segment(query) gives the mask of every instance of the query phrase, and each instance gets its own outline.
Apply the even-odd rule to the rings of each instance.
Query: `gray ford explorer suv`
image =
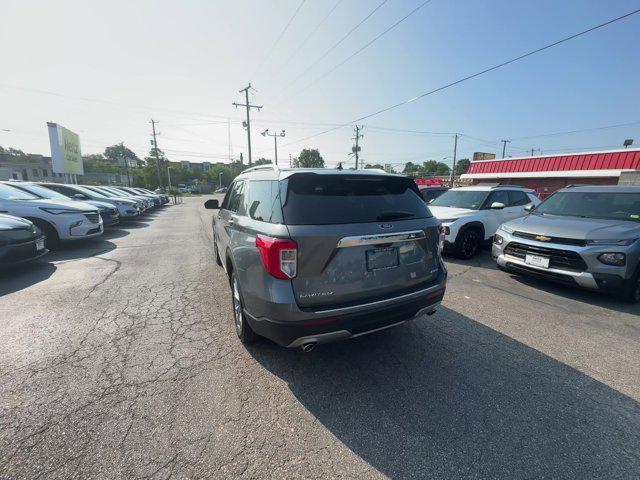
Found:
[[[618,293],[631,302],[640,302],[640,186],[571,186],[556,192],[532,210],[528,216],[507,222],[500,227],[494,237],[492,253],[501,269],[509,271],[534,275],[582,287]]]
[[[413,180],[403,176],[363,171],[344,171],[328,169],[281,169],[270,165],[247,169],[233,181],[214,219],[214,249],[217,262],[225,269],[231,286],[236,332],[243,343],[249,342],[262,335],[283,346],[311,350],[316,344],[350,338],[394,326],[420,315],[434,313],[445,292],[446,271],[440,255],[441,242],[439,221],[431,215]],[[208,200],[204,207],[218,209],[218,200]]]

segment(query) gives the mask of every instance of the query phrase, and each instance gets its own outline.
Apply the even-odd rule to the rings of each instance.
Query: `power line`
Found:
[[[267,53],[260,62],[253,73],[252,77],[255,77],[265,63],[271,55],[276,46],[278,45],[284,35],[302,7],[307,0],[302,0],[293,14],[270,48]]]
[[[353,27],[342,37],[328,49],[317,59],[308,67],[285,86],[283,90],[287,90],[293,85],[309,71],[312,69],[336,48],[364,23],[382,7],[389,0],[381,0],[383,1],[379,4],[371,11],[359,22]]]
[[[640,124],[640,121],[634,122],[619,124],[597,127],[576,130],[557,132],[537,135],[522,137],[513,138],[516,140],[522,140],[539,138],[557,136],[579,133],[593,131],[615,128],[637,125]]]
[[[485,69],[416,96],[366,115],[316,134],[288,143],[286,146],[316,137],[378,115],[416,101],[425,97],[485,74],[521,60],[528,57],[586,34],[636,14],[640,12],[640,8],[624,15],[620,16],[597,25],[549,44]]]
[[[329,75],[366,49],[386,34],[395,28],[426,5],[432,1],[430,0],[426,0],[406,15],[397,21],[353,53],[326,72],[313,80],[305,87],[287,98],[288,101],[307,90],[316,83]]]
[[[325,16],[322,19],[309,33],[302,42],[299,43],[296,49],[279,68],[281,72],[298,53],[299,53],[309,40],[326,21],[337,8],[344,0],[338,0]]]
[[[75,96],[45,90],[15,86],[6,84],[0,84],[0,87],[27,92],[47,95],[93,103],[99,103],[116,106],[136,109],[148,112],[153,111],[161,111],[180,116],[191,115],[202,117],[196,120],[201,120],[204,118],[221,118],[226,119],[228,116],[204,114],[196,112],[191,112],[178,110],[168,109],[160,107],[153,107],[137,105],[103,99]]]

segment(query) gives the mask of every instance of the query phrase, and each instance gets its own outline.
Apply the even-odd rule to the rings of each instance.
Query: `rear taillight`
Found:
[[[439,253],[442,254],[444,249],[444,246],[445,236],[448,232],[448,227],[445,227],[441,225],[439,227]]]
[[[290,239],[284,239],[271,237],[259,234],[256,238],[256,244],[261,255],[266,270],[273,276],[277,278],[284,279],[295,278],[297,271],[297,243]]]

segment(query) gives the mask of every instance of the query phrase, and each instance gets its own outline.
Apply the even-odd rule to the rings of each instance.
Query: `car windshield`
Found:
[[[337,175],[315,174],[298,174],[290,177],[288,181],[282,183],[287,184],[286,199],[283,203],[284,218],[287,223],[298,225],[315,225],[361,223],[418,218],[427,218],[431,216],[414,182],[409,178],[380,175]]]
[[[31,184],[21,184],[14,187],[19,189],[43,198],[61,200],[68,200],[71,198],[58,192],[42,186]]]
[[[0,199],[7,200],[35,200],[39,197],[23,191],[17,188],[12,187],[5,184],[0,184]]]
[[[579,217],[586,218],[597,218],[640,222],[640,193],[604,192],[558,192],[549,197],[534,210],[535,214]]]
[[[102,188],[93,186],[88,186],[87,189],[96,194],[96,196],[101,196],[106,198],[110,198],[116,196],[116,195]]]
[[[452,207],[477,210],[481,207],[490,192],[489,191],[475,190],[448,190],[430,203],[430,206]]]

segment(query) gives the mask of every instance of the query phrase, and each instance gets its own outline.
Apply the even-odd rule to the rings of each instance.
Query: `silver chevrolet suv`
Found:
[[[513,272],[529,274],[586,288],[620,293],[626,300],[634,303],[640,301],[640,186],[570,186],[556,192],[536,207],[531,208],[528,216],[507,222],[499,227],[493,241],[492,253],[500,269]]]
[[[316,344],[350,338],[397,325],[420,315],[434,313],[445,292],[446,272],[440,253],[442,245],[439,221],[432,216],[413,180],[403,176],[369,172],[325,169],[282,169],[272,166],[260,166],[246,170],[234,180],[220,206],[217,200],[208,200],[204,207],[218,210],[213,223],[215,257],[228,276],[232,293],[236,334],[245,344],[262,335],[283,346],[311,350]]]

